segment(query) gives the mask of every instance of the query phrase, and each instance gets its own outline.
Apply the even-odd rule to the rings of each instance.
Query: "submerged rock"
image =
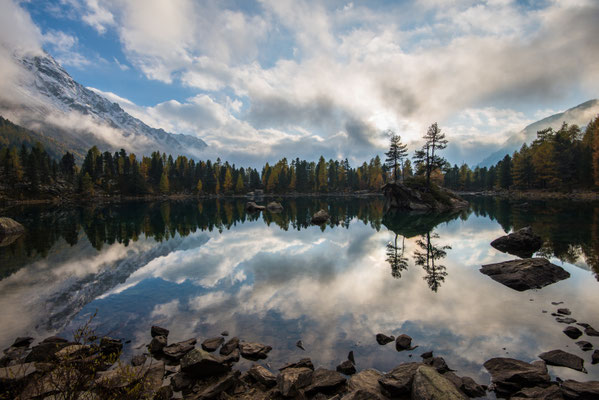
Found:
[[[498,396],[508,397],[523,388],[530,387],[534,387],[549,384],[550,378],[544,361],[538,361],[531,363],[509,358],[504,358],[500,357],[487,360],[483,365],[490,373],[494,389]]]
[[[571,311],[567,308],[561,308],[557,310],[558,315],[559,314],[566,315],[571,315]]]
[[[298,340],[296,343],[296,347],[301,348],[299,349],[305,350],[305,348],[304,348],[302,340]]]
[[[241,356],[247,359],[254,360],[263,359],[267,358],[267,354],[272,350],[273,347],[258,343],[246,342],[240,342],[239,345]]]
[[[491,264],[483,265],[480,271],[494,280],[517,291],[523,291],[531,289],[538,289],[559,281],[570,277],[570,274],[562,268],[549,262],[549,261],[543,258],[528,258],[530,259],[515,260]]]
[[[558,317],[556,319],[557,322],[567,324],[571,324],[576,322],[575,318],[567,317],[564,318]]]
[[[402,334],[397,337],[395,342],[396,344],[396,350],[398,351],[409,350],[413,349],[411,345],[412,338],[406,334]]]
[[[543,243],[542,239],[538,236],[534,234],[531,227],[526,227],[517,231],[501,237],[494,240],[490,245],[498,250],[524,258],[530,258],[534,252],[540,249]]]
[[[592,355],[592,359],[591,364],[594,364],[592,365],[599,363],[599,350],[595,350]]]
[[[395,340],[394,336],[388,336],[384,334],[380,333],[376,334],[376,340],[379,345],[385,345]]]
[[[569,337],[573,339],[577,339],[578,338],[582,335],[582,331],[581,330],[577,328],[572,326],[569,326],[565,328],[563,332]]]
[[[311,221],[312,224],[319,225],[326,223],[330,218],[329,214],[325,211],[326,210],[321,209],[312,216]]]
[[[539,359],[540,358],[545,361],[548,365],[559,366],[567,367],[576,370],[586,372],[584,368],[584,360],[576,355],[560,350],[551,350],[553,351],[546,352],[539,355]]]
[[[585,328],[585,334],[589,336],[599,336],[599,331],[595,330],[593,327],[589,326],[588,326],[586,327]]]

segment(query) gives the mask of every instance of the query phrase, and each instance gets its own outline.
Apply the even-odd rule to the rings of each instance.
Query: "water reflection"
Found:
[[[431,239],[439,239],[439,234],[428,232],[426,234],[422,235],[420,239],[416,241],[416,245],[420,248],[414,252],[415,264],[423,267],[426,272],[424,279],[432,291],[436,292],[447,275],[446,267],[436,262],[437,261],[447,256],[446,250],[451,249],[451,246],[447,245],[443,246],[438,246],[432,243]]]
[[[408,258],[404,256],[405,242],[405,238],[406,237],[402,236],[402,241],[400,246],[398,246],[398,240],[399,234],[396,233],[394,237],[394,241],[387,244],[386,249],[387,261],[391,267],[391,275],[397,279],[401,278],[401,272],[408,268]]]

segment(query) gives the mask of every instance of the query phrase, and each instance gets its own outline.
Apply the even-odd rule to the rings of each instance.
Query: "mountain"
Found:
[[[583,103],[577,106],[560,113],[552,115],[527,126],[519,132],[514,134],[507,139],[500,149],[496,151],[481,161],[477,166],[484,167],[489,167],[495,164],[504,158],[506,154],[510,154],[519,149],[525,143],[531,143],[536,137],[537,131],[545,129],[550,127],[556,130],[560,128],[563,122],[570,124],[576,124],[584,128],[590,121],[590,120],[599,114],[599,99],[594,99]]]
[[[188,135],[170,133],[160,129],[153,128],[124,111],[119,105],[86,88],[74,80],[51,55],[45,53],[41,55],[22,56],[16,59],[19,70],[18,95],[10,99],[0,98],[0,114],[14,122],[41,135],[62,143],[80,159],[93,144],[102,150],[116,151],[122,148],[140,155],[157,151],[198,158],[207,145],[201,139]]]

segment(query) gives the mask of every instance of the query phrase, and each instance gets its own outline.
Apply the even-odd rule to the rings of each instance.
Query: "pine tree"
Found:
[[[418,169],[422,169],[425,175],[427,184],[430,185],[430,177],[433,170],[440,168],[445,164],[445,160],[437,154],[435,153],[446,148],[448,142],[445,138],[445,134],[442,133],[436,122],[428,128],[427,133],[422,137],[426,140],[421,150],[416,151],[414,158],[419,168]]]
[[[196,185],[196,189],[198,193],[202,193],[203,183],[202,185],[202,180],[200,179],[198,179],[198,181]]]
[[[404,170],[403,162],[404,158],[408,156],[407,145],[402,143],[400,135],[395,134],[393,131],[387,131],[390,136],[390,146],[389,151],[385,153],[386,157],[385,164],[392,170],[394,182],[398,180],[398,166],[401,166],[402,172],[402,179],[405,178],[403,174],[403,168]]]
[[[159,189],[160,193],[164,194],[168,194],[170,189],[169,186],[169,180],[168,175],[166,170],[164,170],[159,183]]]
[[[244,189],[244,184],[243,180],[242,175],[243,174],[239,173],[237,179],[237,181],[235,187],[235,192],[238,193],[243,193]]]

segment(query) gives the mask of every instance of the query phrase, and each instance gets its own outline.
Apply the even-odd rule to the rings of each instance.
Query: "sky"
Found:
[[[493,0],[483,1],[455,0],[387,1],[238,0],[211,1],[179,0],[0,0],[5,15],[0,40],[15,47],[26,43],[43,48],[56,58],[76,81],[120,104],[126,111],[154,127],[201,137],[210,147],[206,154],[252,165],[275,161],[282,157],[316,159],[319,155],[359,163],[386,150],[389,130],[398,133],[412,152],[422,145],[421,138],[430,124],[437,122],[450,141],[444,155],[453,163],[477,163],[512,135],[530,123],[597,97],[599,86],[599,2],[595,0]]]

